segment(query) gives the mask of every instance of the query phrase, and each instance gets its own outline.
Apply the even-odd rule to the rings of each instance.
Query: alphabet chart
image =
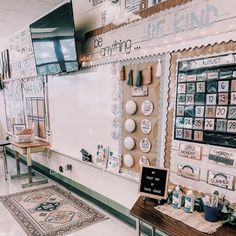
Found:
[[[235,147],[236,143],[236,54],[229,54],[221,56],[205,58],[201,59],[181,61],[178,64],[178,68],[176,94],[175,129],[174,139],[197,142],[230,147]]]

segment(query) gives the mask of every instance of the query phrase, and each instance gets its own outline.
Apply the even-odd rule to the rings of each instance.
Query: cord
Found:
[[[47,149],[47,156],[46,154],[48,165],[50,170],[49,174],[50,172],[50,175],[55,175],[59,173],[55,171],[54,171],[51,166],[51,163],[49,159],[49,156],[51,149],[49,146]]]

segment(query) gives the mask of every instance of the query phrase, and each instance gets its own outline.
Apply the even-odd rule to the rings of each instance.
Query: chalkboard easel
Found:
[[[161,204],[161,200],[163,200],[167,199],[167,193],[169,177],[169,169],[149,166],[143,166],[141,172],[139,186],[139,192],[143,197],[144,202],[145,201],[147,197],[148,198],[159,200],[159,204]]]

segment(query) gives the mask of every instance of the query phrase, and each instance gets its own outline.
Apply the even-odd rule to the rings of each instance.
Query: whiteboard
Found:
[[[52,149],[77,158],[81,157],[80,150],[83,148],[93,155],[94,157],[96,153],[97,145],[101,144],[109,146],[112,151],[118,154],[118,141],[112,139],[111,135],[113,115],[111,111],[112,101],[112,91],[113,81],[111,71],[111,65],[106,65],[98,68],[88,69],[64,76],[55,76],[49,78],[49,107],[51,130],[51,137]]]

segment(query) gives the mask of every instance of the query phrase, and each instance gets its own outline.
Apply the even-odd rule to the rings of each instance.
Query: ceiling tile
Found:
[[[65,1],[63,0],[0,0],[0,20],[1,40],[2,38],[6,38],[11,34],[16,31],[17,31],[33,22],[36,19],[50,11],[52,9],[60,3]]]

